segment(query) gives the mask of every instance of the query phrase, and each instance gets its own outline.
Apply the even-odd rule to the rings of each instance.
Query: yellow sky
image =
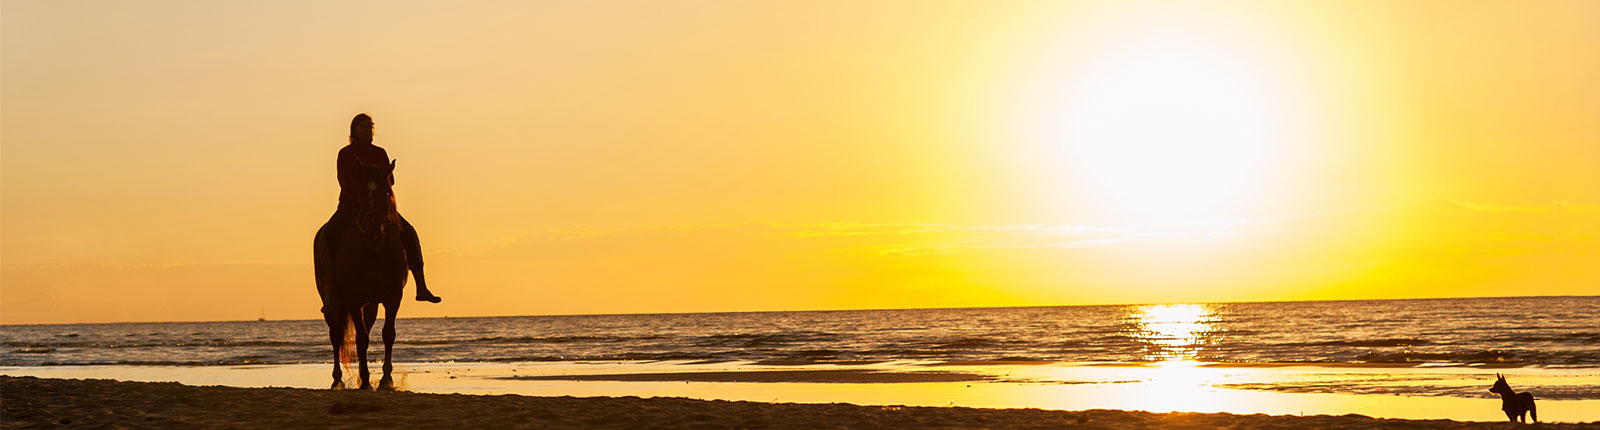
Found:
[[[309,252],[311,236],[335,207],[334,157],[356,112],[373,114],[378,143],[396,159],[400,209],[420,229],[439,305],[406,304],[407,316],[721,311],[1511,295],[1597,294],[1600,283],[1600,2],[1279,2],[1275,1],[935,2],[394,2],[10,1],[0,2],[0,323],[246,319],[317,318]]]

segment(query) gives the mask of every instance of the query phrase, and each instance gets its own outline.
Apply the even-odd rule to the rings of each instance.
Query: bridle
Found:
[[[353,222],[357,231],[361,234],[369,248],[382,249],[391,245],[398,245],[399,238],[397,234],[399,227],[399,222],[392,198],[392,189],[387,192],[379,192],[380,185],[374,180],[367,183],[368,192],[364,194],[365,198],[359,204]],[[381,200],[388,200],[387,208],[383,210],[376,208],[376,203]]]

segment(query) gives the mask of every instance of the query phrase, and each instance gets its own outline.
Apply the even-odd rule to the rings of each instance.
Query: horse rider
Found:
[[[374,133],[374,123],[369,115],[362,113],[355,116],[350,125],[349,143],[339,151],[337,159],[337,176],[340,187],[339,201],[336,211],[324,227],[326,255],[333,259],[338,237],[349,224],[349,219],[358,211],[357,200],[361,192],[361,184],[356,184],[362,163],[387,168],[390,161],[384,149],[372,144]],[[438,303],[443,300],[430,292],[423,271],[423,259],[417,232],[411,224],[401,216],[403,227],[402,245],[406,255],[409,270],[417,283],[416,300],[434,303]],[[390,180],[392,186],[394,180],[391,175]]]

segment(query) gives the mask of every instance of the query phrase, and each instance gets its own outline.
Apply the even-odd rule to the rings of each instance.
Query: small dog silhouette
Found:
[[[1489,391],[1500,395],[1502,400],[1502,409],[1510,421],[1515,423],[1520,421],[1526,423],[1527,415],[1531,414],[1534,423],[1538,423],[1534,396],[1529,392],[1516,393],[1508,385],[1504,376],[1497,373],[1497,380]]]

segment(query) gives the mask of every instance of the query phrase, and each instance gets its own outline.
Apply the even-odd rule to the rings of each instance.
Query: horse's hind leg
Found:
[[[329,329],[329,334],[334,353],[333,368],[332,376],[333,382],[330,388],[335,389],[343,389],[342,374],[340,355],[343,349],[343,341],[345,337],[345,332],[346,325],[344,319],[334,316],[343,314],[336,312],[325,312],[324,317]]]
[[[370,333],[374,326],[379,303],[372,303],[362,308],[363,316],[362,324],[363,324],[367,333]]]
[[[384,353],[383,376],[380,381],[378,388],[380,390],[394,390],[392,374],[393,369],[392,360],[392,352],[394,343],[396,339],[396,331],[395,326],[398,308],[402,300],[397,299],[383,304],[386,312],[385,325],[383,328]]]
[[[357,356],[359,360],[359,374],[361,383],[359,388],[363,390],[370,390],[372,387],[370,383],[370,374],[367,361],[367,353],[369,341],[369,334],[368,327],[364,322],[364,317],[360,314],[361,308],[352,308],[350,311],[350,318],[354,321],[362,321],[364,324],[355,324],[356,338]]]

